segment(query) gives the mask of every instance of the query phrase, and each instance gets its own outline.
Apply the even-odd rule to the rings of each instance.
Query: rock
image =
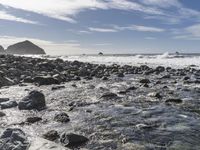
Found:
[[[30,124],[41,121],[43,119],[40,117],[28,117],[26,120],[27,123],[32,123]]]
[[[20,110],[31,110],[33,109],[40,110],[46,107],[45,98],[44,94],[38,91],[31,91],[28,96],[25,97],[19,102],[18,107]]]
[[[124,73],[118,73],[118,75],[117,76],[122,78],[123,76],[124,78]]]
[[[3,117],[7,115],[3,112],[0,112],[0,117]]]
[[[0,98],[0,103],[9,101],[9,98]]]
[[[99,98],[117,98],[118,97],[117,94],[109,92],[105,93]]]
[[[103,75],[102,80],[106,81],[107,79],[108,81],[108,77],[104,76]]]
[[[29,54],[33,55],[36,54],[45,54],[45,51],[41,48],[31,42],[26,40],[27,41],[20,42],[15,44],[8,47],[6,51],[9,54],[22,54],[20,55]]]
[[[130,91],[138,89],[137,88],[133,86],[128,88],[127,87],[126,91]]]
[[[33,79],[34,83],[38,84],[39,86],[42,85],[49,85],[56,84],[60,84],[59,80],[56,79],[52,77],[44,76],[40,76],[36,77]]]
[[[70,121],[69,117],[65,112],[61,112],[61,113],[56,114],[54,118],[55,121],[63,123],[66,123]]]
[[[14,82],[10,79],[5,77],[1,77],[0,75],[0,88],[4,86],[9,86],[14,85]]]
[[[99,52],[98,55],[102,56],[104,54],[101,52]]]
[[[139,82],[143,84],[147,84],[151,82],[150,81],[149,79],[141,79]]]
[[[18,105],[16,101],[9,101],[1,103],[0,102],[1,109],[6,109],[10,108],[15,107]]]
[[[27,150],[30,144],[28,140],[27,141],[27,136],[25,134],[21,129],[15,128],[7,128],[3,133],[0,138],[0,149],[3,150]]]
[[[164,102],[169,103],[182,103],[183,101],[181,99],[177,98],[172,98],[168,99]]]
[[[64,86],[54,86],[54,88],[53,86],[51,90],[53,90],[51,91],[62,89],[66,87]]]
[[[46,140],[54,141],[60,137],[57,131],[53,130],[49,131],[47,133],[43,134],[43,138],[48,139]]]
[[[89,139],[84,136],[71,133],[69,134],[63,133],[61,136],[60,141],[62,144],[63,145],[66,147],[77,147],[82,145],[89,141]]]

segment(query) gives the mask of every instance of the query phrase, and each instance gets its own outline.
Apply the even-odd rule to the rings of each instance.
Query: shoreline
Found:
[[[47,149],[53,145],[59,149],[67,149],[80,147],[82,149],[122,149],[126,150],[137,149],[162,149],[166,148],[171,149],[191,148],[200,149],[199,139],[200,133],[200,105],[199,101],[200,91],[200,70],[192,67],[177,69],[159,66],[152,68],[146,65],[136,66],[131,66],[127,65],[121,66],[116,64],[107,66],[107,65],[86,63],[75,61],[72,62],[59,59],[54,60],[7,55],[0,55],[0,66],[1,70],[0,75],[0,103],[1,107],[0,114],[5,114],[0,117],[1,121],[0,128],[1,136],[9,128],[13,129],[16,128],[21,131],[11,130],[18,135],[23,135],[23,142],[14,137],[17,142],[21,142],[24,147],[30,147],[33,149],[39,145],[44,145],[40,150]],[[39,91],[45,97],[40,96],[41,100],[46,100],[43,108],[37,107],[41,105],[30,105],[24,110],[19,109],[19,104],[25,101],[25,98],[31,100],[30,92]],[[76,134],[79,140],[75,142],[71,133]],[[1,137],[0,148],[5,139]],[[11,142],[11,146],[16,144]],[[47,143],[48,148],[43,143]],[[67,138],[70,142],[66,143]]]

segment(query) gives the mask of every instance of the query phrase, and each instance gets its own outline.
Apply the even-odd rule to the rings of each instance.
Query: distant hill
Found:
[[[5,52],[4,48],[0,45],[0,54],[4,54]]]
[[[45,54],[45,51],[41,48],[38,46],[27,40],[26,41],[20,42],[10,46],[7,48],[6,53],[11,54],[17,54],[24,55],[28,54],[33,55],[41,54]]]

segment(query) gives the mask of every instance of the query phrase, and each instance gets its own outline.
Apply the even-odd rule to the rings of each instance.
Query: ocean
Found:
[[[73,61],[77,60],[78,61],[91,63],[100,64],[104,64],[109,65],[113,64],[126,65],[131,65],[136,66],[143,65],[147,65],[151,67],[162,66],[176,68],[182,68],[186,67],[191,66],[198,68],[200,68],[200,53],[190,54],[191,53],[185,54],[172,54],[165,52],[167,53],[159,54],[115,54],[97,55],[76,55],[56,56],[52,56],[46,55],[48,56],[41,56],[43,57],[51,59],[61,58],[61,59],[69,61]],[[41,57],[39,56],[33,56],[36,57]]]

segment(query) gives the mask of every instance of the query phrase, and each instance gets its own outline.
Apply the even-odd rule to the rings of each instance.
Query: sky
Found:
[[[200,53],[200,0],[0,0],[0,44],[5,48],[10,45],[25,40],[29,40],[43,48],[44,48],[47,54],[54,55],[81,54],[94,54],[99,52],[116,54],[129,53],[158,53],[171,52]]]

